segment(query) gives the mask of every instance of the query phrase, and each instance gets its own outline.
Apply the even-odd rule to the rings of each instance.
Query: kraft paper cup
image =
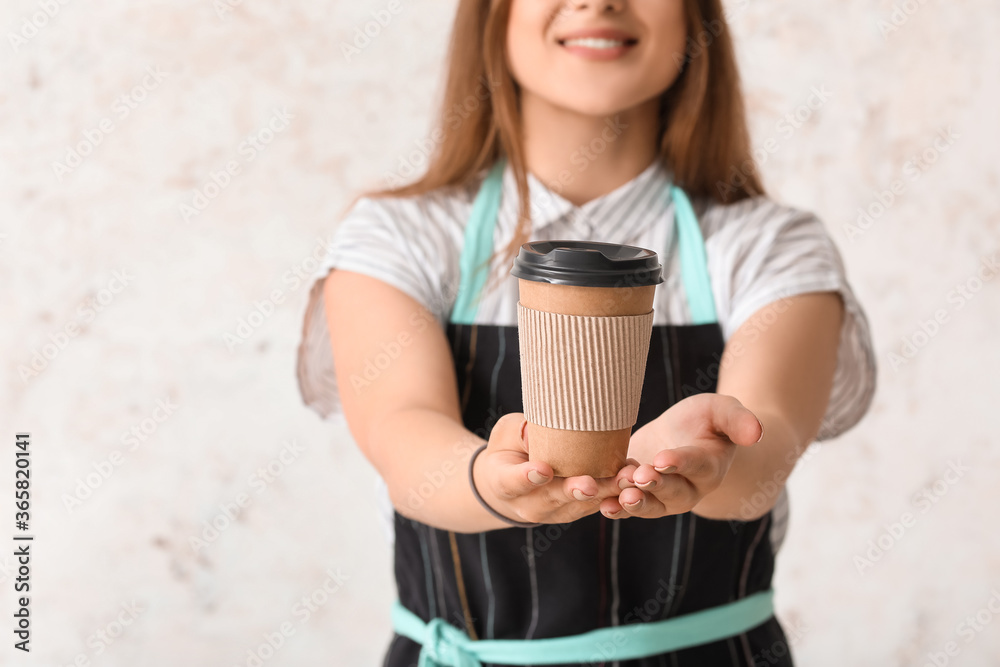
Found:
[[[651,333],[655,286],[663,281],[656,252],[632,246],[584,241],[548,241],[523,244],[511,273],[519,279],[518,325],[523,401],[527,421],[529,459],[549,462],[557,476],[589,475],[602,478],[615,475],[625,464],[631,430],[636,421]]]

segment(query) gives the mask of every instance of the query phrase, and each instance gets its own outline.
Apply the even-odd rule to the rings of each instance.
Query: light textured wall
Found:
[[[0,9],[0,258],[2,477],[11,489],[13,433],[26,429],[34,435],[34,651],[29,661],[9,647],[12,557],[2,556],[2,665],[239,665],[283,624],[294,632],[266,665],[377,665],[390,635],[391,559],[372,503],[374,474],[342,428],[322,423],[299,402],[292,366],[307,287],[298,278],[356,190],[379,182],[428,132],[453,2],[399,0],[401,9],[369,44],[347,57],[342,48],[387,2],[177,0],[142,3],[8,0]],[[792,522],[776,573],[779,607],[802,665],[920,665],[955,641],[949,665],[1000,664],[1000,617],[974,633],[957,627],[1000,592],[1000,536],[994,514],[1000,445],[996,427],[1000,277],[975,284],[981,261],[1000,250],[997,107],[1000,103],[1000,15],[994,0],[900,0],[895,4],[854,0],[730,2],[754,133],[774,196],[820,213],[843,251],[849,275],[872,321],[882,373],[875,405],[860,427],[811,451],[791,481]],[[276,291],[280,300],[232,350],[226,338]],[[322,587],[329,571],[341,579],[338,590],[307,614],[296,604]],[[64,342],[35,376],[18,373],[52,339]],[[217,536],[203,533],[205,522],[227,523],[221,507],[246,504]],[[124,604],[140,610],[119,635],[116,622]],[[98,143],[78,162],[66,151],[82,142]],[[241,143],[272,125],[259,151]],[[896,537],[887,531],[909,511],[914,520]],[[890,547],[865,565],[871,541]],[[950,127],[953,139],[935,151],[935,137]],[[782,118],[798,112],[805,120],[796,128]],[[919,349],[904,356],[903,342],[915,338]],[[969,299],[952,291],[969,282]],[[118,634],[108,646],[96,632]],[[861,206],[875,214],[858,224]],[[916,499],[927,488],[936,502]]]

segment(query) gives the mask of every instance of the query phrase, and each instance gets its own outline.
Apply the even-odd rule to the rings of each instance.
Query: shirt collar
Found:
[[[578,206],[565,199],[547,186],[533,174],[529,172],[527,178],[529,191],[532,231],[540,230],[571,215],[574,219],[583,221],[599,230],[606,224],[615,224],[617,216],[607,215],[613,211],[627,212],[632,209],[639,198],[643,198],[653,189],[665,192],[672,182],[671,174],[660,159],[656,159],[637,176],[612,191]],[[516,219],[518,195],[513,169],[508,161],[504,171],[500,214],[506,219]]]

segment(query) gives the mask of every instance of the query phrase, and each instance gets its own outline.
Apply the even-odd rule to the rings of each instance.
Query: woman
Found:
[[[311,292],[299,355],[299,383],[306,402],[324,416],[342,413],[363,453],[378,471],[390,501],[398,598],[385,665],[610,664],[626,666],[791,664],[787,642],[771,606],[771,577],[786,518],[785,480],[810,442],[843,433],[866,413],[874,388],[874,363],[866,319],[846,280],[839,254],[818,219],[767,199],[753,166],[732,47],[719,0],[461,0],[453,30],[444,103],[435,133],[436,151],[419,181],[361,197],[341,223]],[[654,326],[639,412],[625,468],[611,478],[558,478],[544,461],[528,461],[521,402],[516,323],[517,281],[507,273],[522,242],[548,239],[588,239],[654,248],[662,258],[666,280],[656,288]]]

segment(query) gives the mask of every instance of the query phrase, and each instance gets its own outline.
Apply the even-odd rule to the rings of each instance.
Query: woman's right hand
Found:
[[[526,421],[522,413],[509,413],[500,418],[492,429],[487,447],[479,454],[474,463],[473,476],[477,489],[487,504],[501,514],[514,520],[534,523],[557,524],[571,522],[599,511],[601,500],[610,497],[617,498],[621,491],[614,477],[596,479],[590,476],[556,477],[550,465],[542,461],[529,461],[527,437],[525,431]]]

